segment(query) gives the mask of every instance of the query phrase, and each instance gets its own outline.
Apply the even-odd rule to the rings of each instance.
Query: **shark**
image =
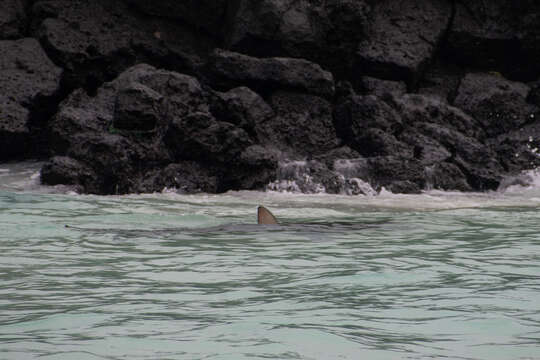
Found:
[[[257,220],[258,224],[267,225],[276,225],[279,223],[278,222],[275,216],[265,207],[261,205],[259,205],[257,211]]]

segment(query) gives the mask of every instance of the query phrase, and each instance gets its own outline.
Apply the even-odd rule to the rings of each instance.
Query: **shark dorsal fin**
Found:
[[[263,206],[259,206],[258,208],[257,215],[258,224],[278,224],[277,220],[273,214],[267,209]]]

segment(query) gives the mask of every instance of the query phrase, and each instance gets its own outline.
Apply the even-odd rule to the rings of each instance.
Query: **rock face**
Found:
[[[61,105],[59,111],[51,123],[51,142],[53,151],[64,158],[56,157],[45,166],[46,174],[43,181],[55,183],[59,179],[81,186],[88,191],[100,193],[122,193],[144,191],[159,191],[168,186],[174,186],[185,191],[201,191],[216,192],[234,188],[254,187],[244,177],[244,172],[249,172],[257,185],[268,182],[276,161],[264,152],[253,148],[254,141],[244,128],[223,120],[220,114],[211,113],[212,103],[216,97],[211,90],[205,90],[194,77],[158,69],[144,64],[130,68],[116,79],[98,89],[96,96],[91,97],[81,90],[73,92]],[[88,183],[88,179],[95,179],[94,183]]]
[[[65,70],[65,86],[71,89],[81,87],[92,93],[104,82],[113,80],[120,72],[137,63],[143,62],[191,73],[201,64],[201,59],[215,46],[210,38],[176,22],[172,19],[150,20],[134,11],[132,7],[122,1],[115,0],[111,1],[105,0],[88,1],[82,0],[43,0],[35,2],[32,8],[33,17],[31,29],[32,35],[40,40],[50,57]],[[144,2],[128,1],[139,4]]]
[[[281,56],[297,58],[302,58],[319,63],[324,67],[339,75],[349,72],[353,64],[352,60],[355,49],[359,42],[364,36],[371,9],[369,1],[353,0],[308,1],[286,0],[235,0],[230,2],[228,14],[228,25],[226,29],[226,46],[235,51],[258,57],[270,57]]]
[[[474,0],[465,2],[456,2],[455,9],[455,19],[453,25],[449,30],[448,39],[444,49],[445,53],[460,65],[499,72],[510,79],[526,81],[538,77],[540,73],[540,65],[538,61],[540,54],[540,50],[537,45],[540,38],[540,3],[533,0],[520,1],[494,0],[487,3],[481,0]]]
[[[24,37],[24,32],[26,25],[26,15],[23,2],[22,0],[4,0],[2,4],[2,8],[0,11],[0,40],[7,39],[15,39]]]
[[[282,58],[271,58],[261,59],[223,50],[216,50],[213,55],[210,71],[215,77],[214,81],[218,84],[223,83],[224,88],[240,84],[245,84],[261,92],[266,93],[272,89],[288,89],[306,92],[328,97],[332,97],[334,93],[334,80],[332,74],[322,69],[319,65],[302,59]]]
[[[370,75],[386,79],[398,79],[413,84],[418,80],[430,60],[434,57],[438,44],[445,33],[450,23],[453,8],[448,0],[439,0],[426,2],[421,0],[399,1],[391,1],[385,0],[374,3],[368,28],[368,34],[359,44],[357,50],[357,66]]]
[[[233,189],[265,189],[356,194],[371,194],[381,189],[410,193],[431,189],[471,191],[497,189],[506,176],[540,166],[540,7],[537,1],[484,0],[462,1],[335,0],[317,1],[293,0],[201,0],[197,1],[83,0],[4,0],[0,15],[0,162],[31,157],[50,158],[41,173],[44,184],[72,184],[82,192],[105,194],[159,191],[167,187],[184,192],[221,192]]]
[[[42,142],[40,138],[47,117],[51,111],[49,104],[55,102],[55,98],[60,90],[60,78],[63,71],[54,65],[46,55],[38,42],[31,37],[18,40],[8,40],[0,41],[0,52],[2,56],[0,63],[0,111],[0,160],[7,160],[25,157],[31,155],[36,156],[43,149],[37,149]]]

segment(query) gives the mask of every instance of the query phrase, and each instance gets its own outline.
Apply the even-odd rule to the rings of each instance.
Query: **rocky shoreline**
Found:
[[[459,1],[281,0],[201,0],[197,1],[81,0],[6,0],[0,15],[0,162],[31,158],[48,159],[40,174],[43,184],[71,184],[83,193],[112,194],[159,191],[170,187],[186,193],[270,188],[278,190],[358,194],[380,188],[399,193],[415,193],[425,189],[480,191],[497,189],[506,177],[540,166],[540,3],[532,0]]]

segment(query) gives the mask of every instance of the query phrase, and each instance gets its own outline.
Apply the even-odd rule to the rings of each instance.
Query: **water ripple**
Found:
[[[536,208],[491,207],[392,209],[355,205],[339,197],[328,198],[335,202],[310,213],[320,200],[271,200],[281,205],[282,226],[254,226],[254,203],[245,194],[174,199],[168,195],[109,197],[0,193],[0,340],[4,358],[85,359],[245,359],[268,358],[293,359],[365,358],[374,359],[427,358],[482,359],[535,358],[540,340],[540,218]],[[284,218],[299,211],[313,215]]]

